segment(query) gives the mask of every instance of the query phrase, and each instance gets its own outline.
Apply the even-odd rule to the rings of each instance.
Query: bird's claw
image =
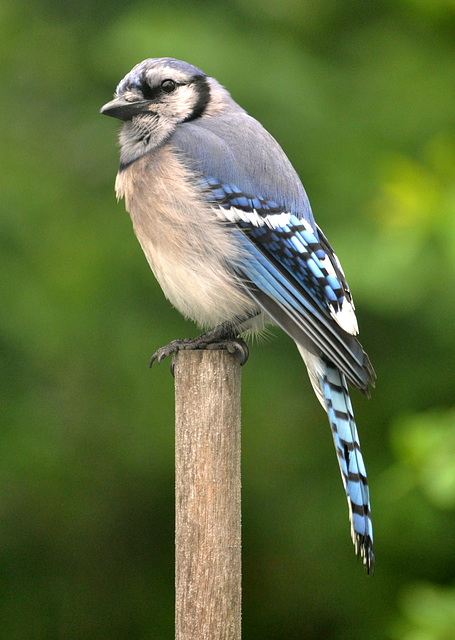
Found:
[[[192,346],[191,345],[193,341],[188,338],[184,339],[177,339],[172,341],[168,344],[158,349],[152,356],[149,363],[150,369],[155,362],[159,364],[166,358],[176,354],[179,350],[184,349],[193,349],[198,347]]]
[[[224,349],[233,354],[237,352],[239,353],[241,358],[240,365],[243,366],[247,362],[249,355],[249,350],[247,345],[242,338],[236,338],[234,339],[212,343],[207,344],[205,348],[209,350]]]
[[[240,365],[242,366],[247,362],[249,355],[248,347],[242,338],[238,338],[216,342],[208,342],[207,340],[191,339],[188,338],[184,339],[177,339],[158,349],[152,356],[150,360],[149,367],[151,368],[156,361],[159,365],[165,358],[176,354],[182,350],[191,350],[202,349],[213,350],[224,349],[233,354],[238,352],[241,358]],[[170,365],[171,372],[174,377],[174,357]]]

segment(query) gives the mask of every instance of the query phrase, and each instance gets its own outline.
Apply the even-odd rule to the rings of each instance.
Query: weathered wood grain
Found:
[[[176,490],[176,640],[240,640],[241,636],[241,419],[240,394],[241,379],[239,357],[226,351],[199,351],[182,351],[175,356]]]

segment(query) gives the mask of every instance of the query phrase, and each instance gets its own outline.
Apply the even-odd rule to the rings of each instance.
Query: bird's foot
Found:
[[[237,352],[240,354],[241,358],[240,365],[243,366],[247,362],[249,355],[249,350],[247,345],[241,337],[235,338],[217,342],[207,343],[205,347],[201,347],[210,350],[226,350],[230,353],[233,354]]]
[[[152,367],[155,361],[159,364],[164,358],[172,356],[182,350],[193,350],[202,349],[213,350],[224,349],[231,353],[239,352],[241,357],[241,367],[245,364],[249,356],[249,351],[247,346],[242,338],[235,338],[213,341],[213,336],[208,332],[193,339],[188,338],[184,339],[177,339],[172,341],[168,344],[160,348],[152,355],[149,366]],[[173,374],[173,359],[171,365],[171,371]]]

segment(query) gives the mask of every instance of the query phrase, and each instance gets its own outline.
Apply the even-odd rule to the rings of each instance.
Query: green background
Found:
[[[194,63],[219,80],[280,142],[303,179],[319,223],[341,259],[356,301],[362,341],[379,375],[371,400],[352,394],[371,490],[377,564],[375,577],[367,577],[352,552],[345,500],[327,420],[312,392],[305,369],[291,340],[275,329],[272,339],[254,345],[243,373],[243,626],[245,639],[356,639],[445,640],[455,637],[455,328],[455,3],[451,0],[352,1],[348,0],[241,0],[202,2],[39,1],[3,0],[0,10],[1,275],[0,290],[1,399],[0,460],[0,638],[5,640],[164,639],[173,638],[173,383],[167,363],[149,372],[150,353],[173,338],[197,335],[197,328],[172,309],[154,280],[133,233],[123,203],[116,205],[113,188],[118,161],[117,122],[97,114],[131,66],[148,57],[173,56]]]

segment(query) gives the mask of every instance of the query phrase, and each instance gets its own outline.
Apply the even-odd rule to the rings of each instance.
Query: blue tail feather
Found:
[[[324,368],[320,386],[325,406],[329,419],[343,482],[347,496],[351,526],[351,533],[356,552],[362,557],[368,572],[374,572],[373,534],[370,508],[369,491],[365,467],[360,447],[359,439],[345,376],[335,367],[329,363],[324,363]]]

